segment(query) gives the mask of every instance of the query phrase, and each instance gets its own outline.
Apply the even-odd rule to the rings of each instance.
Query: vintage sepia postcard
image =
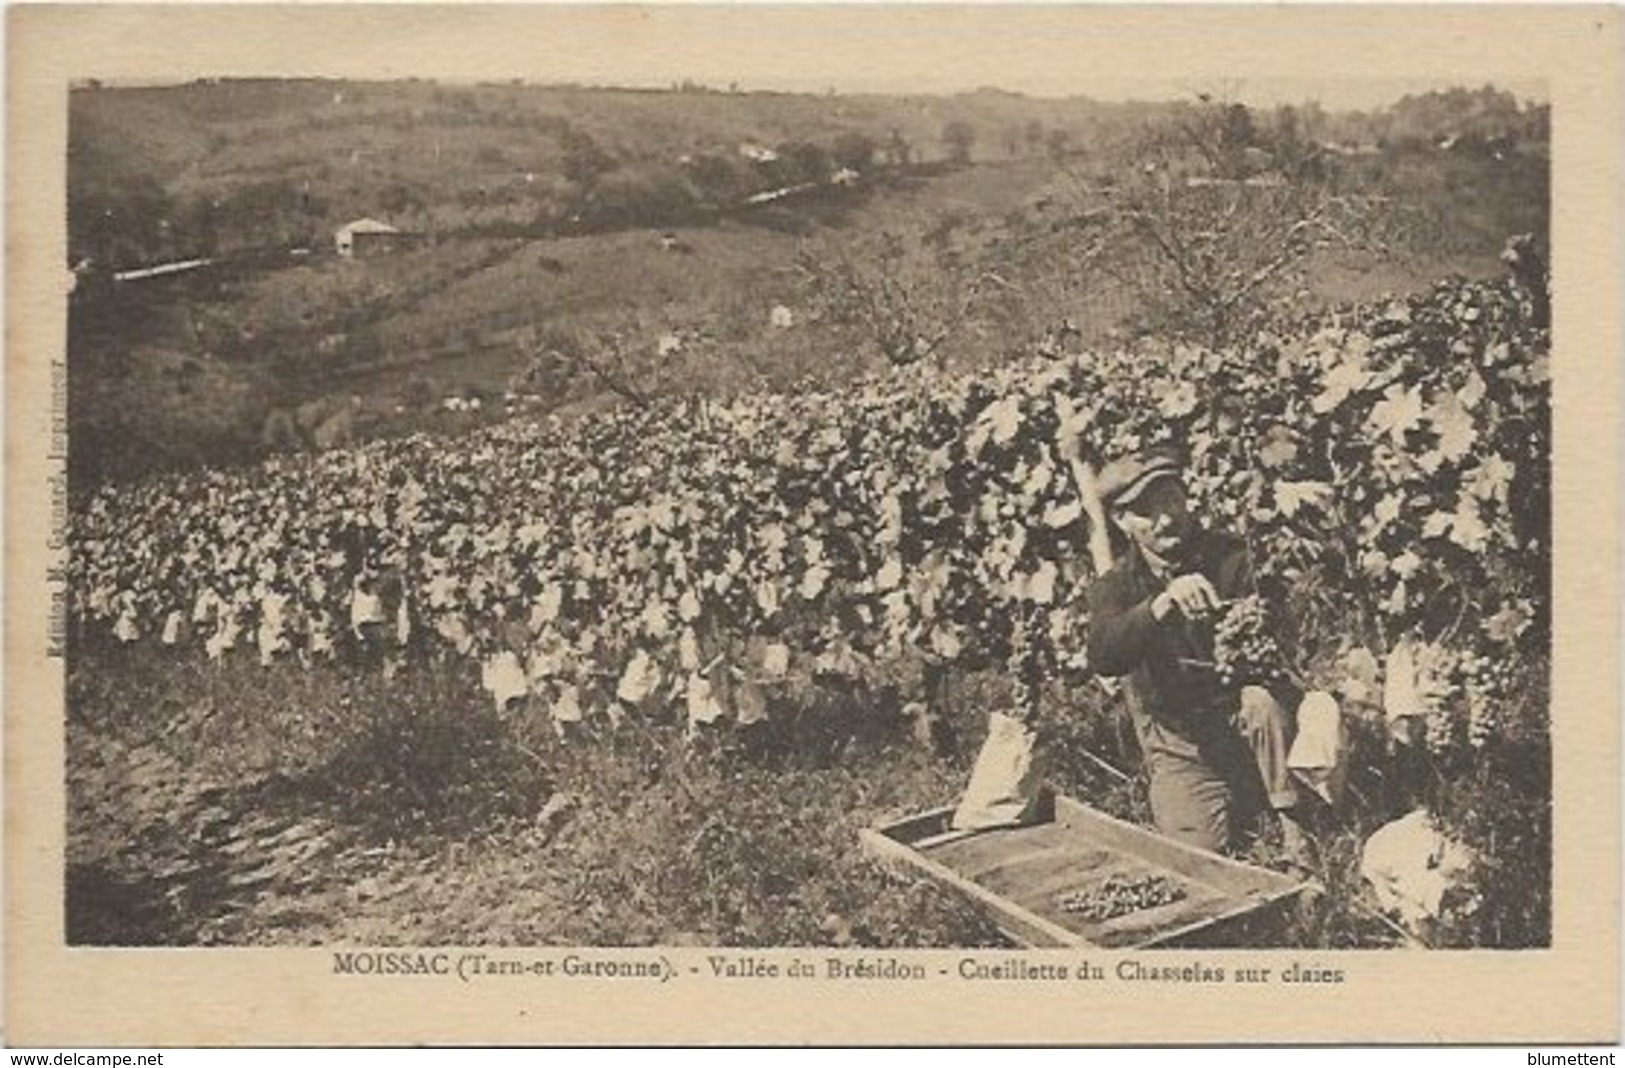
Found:
[[[7,11],[5,1023],[16,1045],[258,1045],[663,1043],[1610,1043],[1619,1041],[1620,15],[1607,7],[73,5]]]

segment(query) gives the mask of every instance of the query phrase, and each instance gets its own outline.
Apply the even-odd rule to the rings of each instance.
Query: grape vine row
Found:
[[[1155,443],[1175,443],[1189,455],[1193,501],[1210,524],[1245,535],[1255,551],[1261,612],[1280,622],[1267,650],[1254,626],[1237,648],[1312,673],[1356,647],[1380,656],[1402,638],[1444,644],[1471,657],[1430,733],[1480,744],[1498,728],[1490,666],[1515,649],[1540,650],[1549,628],[1549,339],[1512,286],[1447,280],[1422,294],[1347,310],[1225,352],[1168,346],[1040,358],[981,374],[943,375],[918,366],[832,391],[622,409],[574,423],[513,420],[454,441],[418,436],[228,472],[210,470],[102,489],[76,502],[70,517],[69,610],[76,631],[183,647],[217,659],[250,648],[269,666],[381,647],[387,657],[473,656],[497,701],[532,696],[564,721],[680,697],[695,720],[761,714],[760,688],[798,673],[861,674],[870,663],[910,652],[942,664],[1007,668],[1031,707],[1047,677],[1081,672],[1087,620],[1081,593],[1090,579],[1083,503],[1063,458],[1069,440],[1094,464]]]

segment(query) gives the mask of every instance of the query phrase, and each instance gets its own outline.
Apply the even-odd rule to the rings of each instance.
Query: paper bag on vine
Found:
[[[975,763],[967,789],[953,815],[950,827],[957,830],[975,830],[1032,823],[1038,819],[1042,782],[1036,754],[1036,737],[1031,727],[1011,715],[995,712],[989,716],[989,732]]]
[[[1301,701],[1296,716],[1297,730],[1287,758],[1287,766],[1328,804],[1335,806],[1341,803],[1347,788],[1349,744],[1348,732],[1336,699],[1326,691],[1310,691]]]

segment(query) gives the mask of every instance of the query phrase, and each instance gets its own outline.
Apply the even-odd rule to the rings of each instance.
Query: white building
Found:
[[[363,218],[351,222],[339,228],[335,233],[335,245],[338,255],[347,258],[359,258],[417,244],[419,240],[419,235],[406,232],[388,224],[371,218]]]

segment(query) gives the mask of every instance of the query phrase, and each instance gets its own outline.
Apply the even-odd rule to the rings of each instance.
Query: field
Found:
[[[1293,670],[1346,699],[1401,644],[1434,672],[1411,739],[1395,747],[1378,702],[1351,716],[1354,800],[1316,815],[1318,884],[1286,938],[1302,946],[1545,945],[1550,939],[1546,689],[1549,569],[1544,293],[1497,261],[1514,233],[1545,251],[1545,163],[1538,143],[1453,155],[1422,140],[1311,176],[1278,132],[1271,159],[1215,181],[1153,144],[1132,151],[1100,125],[1093,152],[980,148],[967,159],[878,163],[862,187],[674,223],[533,234],[446,230],[430,247],[368,262],[323,257],[214,274],[163,290],[90,292],[76,311],[74,628],[68,669],[69,941],[92,944],[479,944],[1002,945],[985,916],[927,884],[880,871],[856,854],[857,829],[957,797],[993,709],[1022,709],[1041,729],[1053,785],[1119,816],[1146,823],[1145,781],[1122,708],[1078,668],[1088,570],[1059,456],[1076,446],[1093,462],[1169,437],[1204,458],[1192,481],[1208,518],[1242,528],[1271,561],[1265,581],[1290,617]],[[1471,906],[1407,933],[1361,885],[1358,850],[1378,825],[1420,803],[1480,853]],[[698,98],[692,126],[662,151],[739,138],[827,139],[886,102],[852,102],[820,120],[820,101]],[[627,166],[670,132],[663,94],[586,96],[566,110]],[[174,194],[298,164],[211,150],[181,137],[144,142]],[[748,672],[764,641],[785,646],[794,670],[712,692],[716,663]],[[484,137],[536,97],[491,86],[475,108]],[[245,149],[277,121],[237,100],[220,137]],[[259,461],[309,425],[330,428],[329,452]],[[1251,859],[1298,865],[1266,834]],[[717,116],[758,105],[751,134]],[[420,86],[430,109],[468,106]],[[662,683],[626,687],[646,660]],[[333,89],[296,106],[335,108]],[[280,410],[287,439],[266,440]]]

